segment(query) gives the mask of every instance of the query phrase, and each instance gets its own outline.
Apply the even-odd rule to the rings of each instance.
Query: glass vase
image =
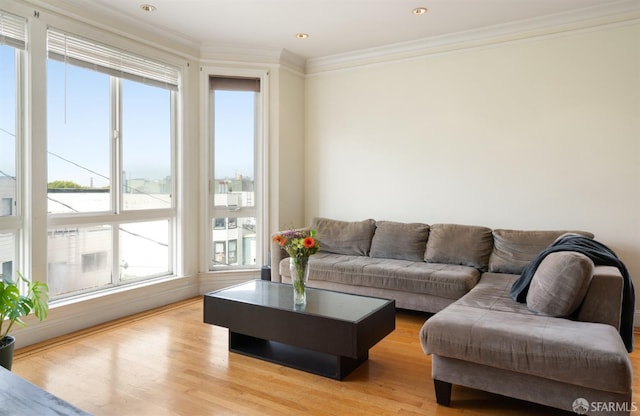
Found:
[[[301,306],[306,305],[306,286],[308,277],[309,269],[308,267],[309,257],[291,257],[290,266],[291,277],[293,289],[293,300],[295,306]]]

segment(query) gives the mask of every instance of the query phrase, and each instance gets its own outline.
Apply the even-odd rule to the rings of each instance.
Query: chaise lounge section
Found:
[[[419,335],[424,352],[432,357],[432,372],[438,404],[450,405],[452,384],[470,387],[572,411],[581,397],[589,403],[589,408],[580,414],[628,415],[631,409],[632,368],[627,351],[619,333],[623,280],[618,270],[608,266],[595,267],[589,290],[579,310],[571,319],[547,316],[529,310],[526,304],[514,302],[508,294],[517,277],[486,272],[476,287],[461,299],[427,320]],[[607,406],[606,411],[598,411],[598,406]],[[606,403],[613,403],[614,410]]]

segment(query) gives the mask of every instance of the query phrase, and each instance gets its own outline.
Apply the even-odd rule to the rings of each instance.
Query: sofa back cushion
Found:
[[[371,246],[370,257],[384,258],[415,261],[423,262],[429,231],[429,225],[420,223],[402,223],[390,221],[376,221],[376,227]]]
[[[531,310],[544,315],[556,317],[567,317],[577,310],[582,302],[587,291],[593,275],[594,267],[593,261],[585,255],[577,252],[567,251],[549,253],[545,256],[532,277],[526,299],[527,307]]]
[[[320,251],[328,252],[347,255],[368,255],[371,247],[371,243],[375,228],[375,220],[371,219],[367,219],[362,221],[342,221],[318,217],[313,219],[310,228],[316,231],[316,237],[320,244]]]
[[[532,261],[536,256],[556,240],[560,236],[569,232],[576,233],[593,239],[593,234],[581,231],[545,231],[513,230],[497,229],[493,231],[494,246],[489,261],[489,271],[499,273],[521,274],[526,265]]]
[[[487,270],[489,258],[491,254],[493,246],[492,230],[486,227],[455,224],[435,224],[430,226],[430,233],[426,248],[425,261],[435,263],[439,263],[463,265],[476,268],[483,271]]]

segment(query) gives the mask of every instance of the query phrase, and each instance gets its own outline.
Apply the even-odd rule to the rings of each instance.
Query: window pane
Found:
[[[138,278],[160,276],[169,274],[169,220],[127,224],[120,227],[120,248],[121,252],[120,271],[120,279],[124,281]]]
[[[16,73],[16,52],[14,48],[4,45],[0,45],[0,216],[6,216],[15,215],[16,185],[16,87],[17,82]]]
[[[211,269],[217,266],[231,265],[247,266],[256,264],[256,217],[228,217],[226,218],[214,218],[212,221],[212,238]]]
[[[15,235],[12,233],[0,233],[0,275],[4,276],[13,277],[14,268],[15,242]]]
[[[52,60],[48,60],[47,98],[48,130],[48,209],[50,213],[94,212],[110,210],[110,104],[110,81],[108,76],[97,72]]]
[[[67,293],[102,287],[111,284],[112,260],[112,235],[110,226],[103,225],[91,227],[65,228],[50,230],[48,234],[48,275],[47,279],[51,297]]]
[[[123,111],[122,120],[123,172],[124,192],[123,199],[124,209],[138,209],[171,208],[171,159],[171,91],[164,89],[146,85],[131,81],[123,80],[122,85],[122,99]]]
[[[215,206],[227,206],[231,208],[250,207],[255,206],[254,187],[254,152],[255,130],[255,101],[258,93],[243,91],[228,91],[214,90],[214,152]]]

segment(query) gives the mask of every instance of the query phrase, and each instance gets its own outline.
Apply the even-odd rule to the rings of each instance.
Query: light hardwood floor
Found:
[[[340,382],[227,352],[227,329],[202,323],[202,298],[196,298],[16,351],[13,369],[15,373],[67,401],[95,415],[186,415],[440,415],[488,415],[573,415],[575,414],[454,385],[451,407],[438,406],[435,402],[429,357],[423,354],[418,339],[418,331],[428,315],[398,311],[395,331],[371,349],[369,360]],[[631,353],[634,370],[634,386],[639,386],[640,352]],[[634,400],[640,404],[640,396],[634,393]]]

